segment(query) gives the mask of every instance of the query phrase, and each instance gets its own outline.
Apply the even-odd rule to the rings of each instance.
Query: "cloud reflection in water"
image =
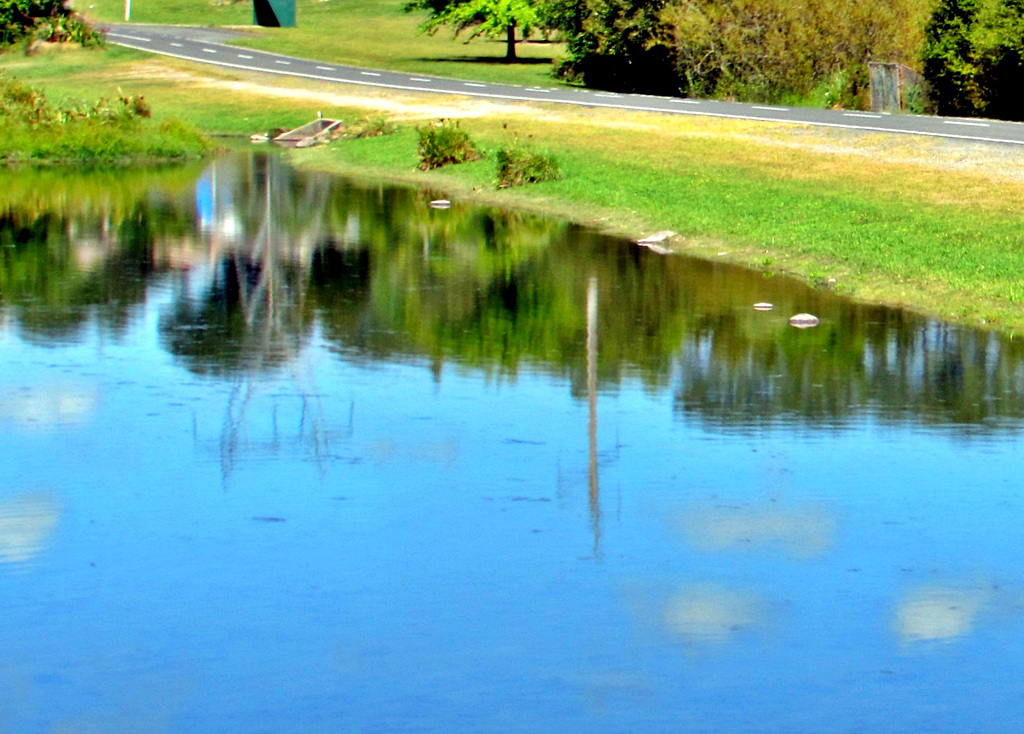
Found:
[[[80,386],[55,384],[18,391],[10,391],[0,396],[0,416],[5,416],[22,426],[49,427],[65,424],[76,424],[84,422],[93,414],[99,402],[99,393],[95,388]]]
[[[833,546],[837,523],[833,513],[823,506],[812,505],[787,509],[773,505],[763,506],[710,506],[694,508],[684,512],[679,525],[690,544],[699,550],[714,552],[751,550],[779,547],[796,558],[811,558],[823,555]]]
[[[6,499],[0,499],[0,563],[18,563],[30,560],[46,548],[58,524],[61,507],[55,498],[44,492],[22,494]]]
[[[713,584],[695,584],[681,588],[668,599],[663,610],[663,619],[666,626],[672,633],[691,643],[720,644],[725,643],[741,632],[766,628],[768,623],[768,604],[753,592],[733,590]]]

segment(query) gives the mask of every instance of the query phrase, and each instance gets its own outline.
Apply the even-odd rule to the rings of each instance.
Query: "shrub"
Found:
[[[444,119],[423,128],[417,128],[419,136],[418,150],[421,170],[429,170],[451,164],[456,164],[482,159],[483,155],[477,146],[455,121]]]
[[[49,103],[44,94],[14,78],[8,77],[0,69],[0,162],[25,161],[75,161],[106,162],[123,161],[135,158],[178,158],[200,155],[209,150],[209,144],[199,132],[177,121],[167,121],[158,126],[149,121],[150,109],[142,97],[126,95],[118,89],[117,99],[101,99],[93,103]]]
[[[530,151],[518,145],[509,146],[499,150],[496,156],[497,164],[497,188],[505,188],[546,181],[560,180],[561,176],[559,166],[556,159],[549,155]]]
[[[29,42],[36,40],[54,42],[72,42],[84,45],[103,45],[103,36],[86,22],[63,0],[7,0],[0,3],[0,47],[12,45],[23,39]]]
[[[348,127],[343,136],[348,139],[357,139],[375,137],[386,135],[394,134],[397,130],[396,126],[384,117],[373,117],[369,118],[362,118]]]

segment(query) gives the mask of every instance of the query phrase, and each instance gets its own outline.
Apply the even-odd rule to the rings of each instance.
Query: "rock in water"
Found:
[[[789,324],[794,327],[799,328],[809,328],[817,326],[820,322],[819,318],[811,314],[805,313],[799,313],[789,318]]]

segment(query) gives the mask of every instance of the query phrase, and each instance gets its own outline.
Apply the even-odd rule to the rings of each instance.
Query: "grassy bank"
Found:
[[[777,131],[770,140],[752,141],[750,125],[630,116],[634,124],[657,126],[657,130],[601,127],[601,114],[589,110],[572,123],[505,123],[495,120],[465,120],[462,126],[492,152],[515,134],[537,148],[554,153],[562,164],[563,180],[511,192],[493,190],[494,159],[447,169],[428,176],[412,175],[415,145],[411,134],[302,153],[296,157],[305,165],[345,172],[380,172],[512,206],[536,207],[587,221],[630,236],[665,228],[683,234],[671,241],[677,250],[739,262],[769,273],[789,272],[856,297],[900,305],[970,323],[1019,330],[1024,327],[1024,238],[1018,219],[1024,200],[1024,186],[1012,181],[994,182],[982,173],[938,171],[916,162],[889,163],[863,158],[863,151],[794,150],[778,143],[789,131]]]
[[[682,234],[671,242],[679,250],[743,263],[770,273],[788,271],[837,289],[856,297],[906,306],[968,323],[1024,331],[1024,289],[1017,276],[1024,271],[1024,235],[1018,226],[1024,202],[1024,155],[1012,149],[748,122],[540,106],[503,108],[473,100],[407,95],[218,72],[201,67],[121,51],[18,61],[16,72],[60,90],[120,86],[129,94],[145,94],[155,110],[187,119],[213,132],[242,133],[307,121],[316,113],[351,119],[382,109],[398,122],[399,134],[292,153],[300,165],[363,176],[406,181],[452,196],[549,211],[632,236],[667,228]],[[459,117],[462,127],[492,155],[481,161],[428,172],[417,171],[416,126],[440,116]],[[555,154],[562,168],[563,180],[516,189],[496,191],[494,150],[513,141]]]
[[[26,82],[0,70],[0,164],[38,163],[57,164],[108,164],[176,160],[200,157],[211,150],[210,142],[195,128],[169,117],[159,120],[151,119],[151,109],[142,95],[125,94],[120,89],[108,90],[108,94],[91,99],[62,93],[59,99],[50,98],[41,85]],[[97,51],[90,58],[101,59]]]
[[[257,49],[339,63],[483,81],[552,86],[559,83],[551,76],[552,60],[561,55],[562,46],[537,37],[518,45],[519,63],[509,64],[504,61],[505,47],[503,39],[476,39],[467,43],[444,30],[429,36],[417,31],[426,14],[402,12],[403,0],[297,0],[297,26],[293,28],[261,28],[252,26],[252,4],[246,2],[213,4],[206,0],[137,0],[132,4],[131,23],[196,24],[233,27],[246,32],[234,43]],[[78,0],[75,4],[87,17],[110,22],[124,22],[124,0]]]

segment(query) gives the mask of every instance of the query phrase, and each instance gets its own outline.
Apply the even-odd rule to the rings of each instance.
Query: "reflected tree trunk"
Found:
[[[600,506],[597,443],[597,365],[598,343],[598,282],[596,277],[591,277],[588,283],[586,302],[587,328],[586,346],[587,362],[587,385],[589,413],[588,418],[589,462],[588,476],[589,482],[589,503],[594,539],[594,557],[600,556]]]

